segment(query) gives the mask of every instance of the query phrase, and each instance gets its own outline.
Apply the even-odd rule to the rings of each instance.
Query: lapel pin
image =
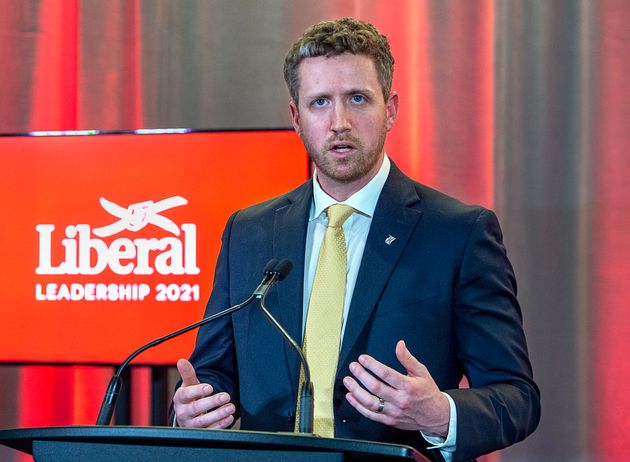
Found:
[[[391,245],[396,238],[390,234],[385,240],[385,242],[387,245]]]

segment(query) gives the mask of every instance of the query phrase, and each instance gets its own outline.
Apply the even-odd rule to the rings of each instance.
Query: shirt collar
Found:
[[[355,193],[342,203],[351,206],[360,213],[371,218],[373,216],[380,194],[389,174],[391,162],[386,154],[380,168],[376,175],[361,189]],[[339,203],[322,189],[317,180],[317,172],[315,171],[313,177],[313,200],[310,212],[309,221],[317,219],[323,212],[327,208],[331,205]]]

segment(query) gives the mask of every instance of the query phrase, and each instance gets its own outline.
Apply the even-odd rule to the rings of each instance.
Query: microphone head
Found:
[[[283,259],[277,263],[276,267],[275,267],[274,271],[278,276],[278,280],[282,280],[286,278],[293,268],[293,264],[291,260],[287,259]]]
[[[263,271],[263,274],[267,275],[272,274],[277,271],[275,271],[275,269],[279,262],[277,259],[273,258],[269,260],[265,267]]]

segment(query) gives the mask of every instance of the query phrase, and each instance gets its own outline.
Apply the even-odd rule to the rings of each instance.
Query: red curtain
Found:
[[[140,16],[138,0],[124,0],[91,4],[90,10],[79,0],[33,2],[10,2],[2,7],[2,29],[16,35],[0,42],[0,54],[3,63],[11,63],[10,69],[4,69],[10,81],[8,85],[0,85],[0,95],[7,104],[0,104],[0,117],[6,120],[10,111],[22,110],[28,118],[27,126],[32,130],[73,130],[86,125],[86,120],[100,120],[99,126],[117,126],[121,129],[142,128],[141,79],[139,51]],[[19,368],[16,393],[18,412],[16,422],[19,427],[29,427],[94,423],[107,384],[113,372],[113,368],[78,366],[25,366]],[[133,371],[134,402],[132,420],[137,425],[149,425],[150,374],[147,368]],[[102,20],[100,30],[86,31],[82,17],[87,14],[94,15],[93,8],[101,8]],[[98,72],[81,64],[87,55],[102,50]],[[94,105],[92,92],[97,87],[101,92],[98,105]],[[32,460],[30,456],[16,455],[17,460]],[[95,76],[105,82],[94,82]],[[14,49],[16,43],[21,45],[21,49]]]
[[[595,50],[598,58],[599,80],[595,97],[596,133],[593,149],[597,154],[593,161],[593,216],[593,238],[596,245],[593,257],[594,273],[593,307],[594,347],[593,357],[595,384],[592,391],[592,401],[597,407],[593,409],[593,436],[601,461],[625,460],[630,457],[630,397],[624,390],[630,379],[630,362],[628,356],[630,349],[630,316],[628,312],[628,278],[630,274],[630,195],[628,188],[628,180],[630,173],[630,158],[628,151],[630,144],[630,61],[628,57],[628,44],[630,40],[630,11],[626,2],[619,0],[605,0],[600,3],[599,28],[601,32]]]

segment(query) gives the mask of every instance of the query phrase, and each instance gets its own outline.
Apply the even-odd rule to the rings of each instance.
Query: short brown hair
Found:
[[[299,77],[299,65],[304,58],[324,56],[328,57],[339,55],[346,52],[359,55],[364,55],[372,59],[375,65],[385,101],[389,98],[392,86],[394,61],[387,38],[378,31],[372,24],[351,18],[342,18],[337,20],[319,22],[307,29],[304,33],[291,47],[285,59],[284,68],[284,76],[292,99],[297,103],[298,99]]]

